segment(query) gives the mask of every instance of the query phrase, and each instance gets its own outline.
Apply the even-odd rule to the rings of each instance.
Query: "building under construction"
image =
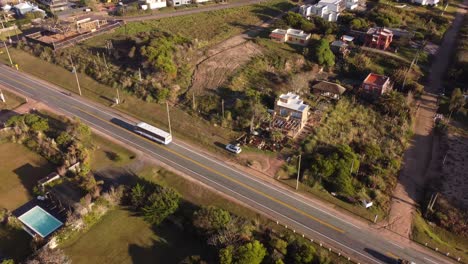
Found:
[[[72,21],[61,21],[50,24],[44,23],[36,32],[28,34],[25,36],[28,42],[33,43],[38,43],[42,45],[50,47],[54,50],[65,48],[75,44],[111,30],[123,25],[123,20],[110,20],[88,17],[86,18],[76,19]]]

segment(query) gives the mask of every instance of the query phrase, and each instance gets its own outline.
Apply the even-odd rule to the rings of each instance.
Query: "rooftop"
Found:
[[[319,3],[320,4],[338,4],[343,0],[320,0]]]
[[[337,41],[333,41],[331,44],[331,46],[342,47],[344,46],[345,47],[349,45],[347,43],[340,40],[336,40]]]
[[[346,90],[347,89],[338,84],[326,81],[321,81],[316,84],[312,86],[313,89],[321,91],[328,92],[335,94],[339,94],[339,95],[343,94]]]
[[[299,95],[289,92],[286,94],[281,94],[278,101],[277,100],[277,105],[283,107],[297,111],[303,112],[308,110],[309,106],[303,103],[303,100],[300,100]]]
[[[373,27],[375,28],[370,28],[367,32],[367,34],[376,34],[388,36],[392,36],[393,34],[394,33],[390,30],[385,28],[377,27]]]
[[[352,36],[347,35],[343,35],[342,38],[343,41],[350,42],[354,40],[354,37]]]
[[[364,79],[363,83],[375,85],[381,86],[385,84],[388,80],[389,82],[389,77],[372,73],[371,73]]]

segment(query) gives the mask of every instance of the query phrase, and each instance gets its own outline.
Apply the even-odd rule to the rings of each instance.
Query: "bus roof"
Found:
[[[146,130],[159,135],[165,138],[169,137],[170,135],[169,133],[160,129],[150,125],[144,122],[141,122],[136,125],[138,127]]]

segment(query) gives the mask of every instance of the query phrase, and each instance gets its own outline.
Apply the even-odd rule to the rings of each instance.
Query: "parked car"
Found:
[[[242,149],[241,150],[240,146],[232,144],[227,144],[226,146],[226,150],[227,150],[236,154],[237,154],[241,153]]]

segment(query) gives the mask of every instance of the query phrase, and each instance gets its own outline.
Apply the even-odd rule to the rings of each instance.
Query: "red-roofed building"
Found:
[[[360,91],[364,93],[369,94],[376,96],[379,96],[391,90],[392,90],[392,85],[389,77],[372,73],[370,73],[364,80],[360,88]]]
[[[389,47],[393,39],[393,33],[391,30],[383,28],[370,28],[367,32],[365,38],[365,46],[378,49],[385,50]]]

